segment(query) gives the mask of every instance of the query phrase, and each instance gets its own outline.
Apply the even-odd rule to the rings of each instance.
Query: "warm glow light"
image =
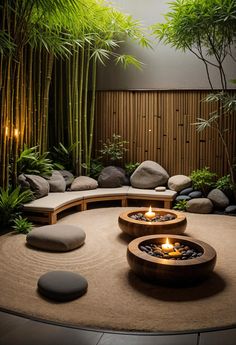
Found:
[[[9,135],[9,128],[7,126],[5,129],[5,134],[7,138]]]
[[[162,244],[162,248],[163,252],[167,253],[172,252],[173,252],[173,245],[169,243],[169,239],[167,237],[166,242],[165,244]]]
[[[18,138],[19,134],[19,131],[16,127],[14,130],[14,134],[15,138]]]
[[[148,220],[153,220],[151,219],[155,218],[156,215],[154,211],[153,213],[151,206],[149,207],[149,211],[144,214],[145,218],[150,219]]]

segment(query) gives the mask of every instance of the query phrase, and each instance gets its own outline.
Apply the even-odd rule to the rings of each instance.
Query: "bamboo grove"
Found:
[[[93,144],[96,81],[96,71],[99,63],[105,64],[110,59],[125,66],[132,64],[140,68],[140,62],[131,55],[118,55],[117,49],[126,37],[136,41],[143,46],[148,46],[148,42],[139,23],[109,6],[104,1],[88,0],[7,0],[1,1],[0,10],[1,24],[0,31],[0,115],[1,119],[0,140],[0,186],[7,187],[12,180],[16,179],[17,169],[16,164],[18,155],[23,149],[24,145],[31,147],[37,145],[41,153],[49,150],[51,146],[56,145],[60,142],[66,145],[76,144],[73,154],[73,159],[77,174],[81,174],[81,163],[89,168]]]

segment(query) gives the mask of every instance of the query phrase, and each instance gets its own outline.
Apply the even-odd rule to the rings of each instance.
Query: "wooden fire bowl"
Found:
[[[137,213],[144,213],[148,211],[147,207],[137,209],[125,212],[120,215],[118,221],[120,229],[124,232],[128,234],[133,237],[138,237],[147,235],[158,234],[183,234],[186,228],[187,222],[185,215],[181,212],[179,212],[167,209],[154,209],[152,210],[162,216],[168,214],[174,215],[175,219],[167,221],[161,222],[149,222],[132,219],[130,216]]]
[[[140,237],[135,239],[129,243],[127,251],[127,259],[131,268],[135,273],[143,278],[156,282],[164,282],[173,284],[173,286],[190,284],[198,282],[207,277],[211,271],[213,271],[216,261],[216,252],[211,246],[203,242],[190,237],[172,235],[168,234],[168,236],[160,235],[153,235]],[[147,245],[151,243],[166,243],[166,237],[168,237],[170,243],[180,242],[180,243],[202,252],[204,252],[202,256],[193,259],[183,260],[171,260],[154,257],[142,251],[139,247],[143,245]]]

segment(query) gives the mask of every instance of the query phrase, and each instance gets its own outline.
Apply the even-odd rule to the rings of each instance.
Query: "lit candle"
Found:
[[[166,242],[165,244],[162,244],[162,251],[166,253],[174,252],[173,251],[173,245],[169,243],[169,241],[167,237]]]
[[[7,126],[5,129],[5,134],[7,138],[9,135],[9,128]]]
[[[155,218],[156,215],[154,211],[153,213],[151,206],[149,207],[149,211],[144,214],[145,218],[150,219],[148,220],[153,220],[151,219]]]

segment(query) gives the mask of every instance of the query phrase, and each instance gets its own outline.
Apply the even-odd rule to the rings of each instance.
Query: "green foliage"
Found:
[[[163,40],[165,44],[169,44],[177,49],[185,51],[190,51],[198,58],[203,61],[207,71],[208,79],[212,88],[208,67],[210,65],[216,67],[222,82],[222,89],[226,89],[227,83],[222,64],[226,57],[232,58],[232,62],[235,62],[235,53],[233,48],[235,44],[236,30],[236,4],[235,0],[177,0],[170,3],[170,11],[165,16],[165,23],[160,23],[156,24],[152,27],[154,34],[158,39]],[[212,55],[215,59],[209,59]]]
[[[14,189],[8,188],[5,190],[1,188],[0,189],[0,214],[1,224],[3,228],[10,225],[14,218],[19,214],[22,204],[26,203],[32,200],[33,198],[33,194],[31,190],[29,190],[21,191],[20,187],[19,186]]]
[[[126,163],[125,166],[125,171],[128,176],[131,176],[132,174],[140,164],[139,162],[134,163],[130,162],[128,163]]]
[[[104,167],[104,165],[102,163],[99,159],[91,159],[89,168],[86,164],[87,163],[82,163],[82,166],[85,170],[86,168],[87,175],[95,179],[97,179],[101,172]]]
[[[27,234],[28,233],[32,230],[33,224],[26,218],[22,218],[22,217],[20,214],[19,216],[12,221],[12,222],[14,225],[12,227],[15,231],[17,233]]]
[[[73,152],[78,145],[77,141],[76,143],[74,143],[67,148],[60,142],[58,147],[53,146],[53,151],[51,152],[51,156],[54,162],[53,165],[55,169],[65,169],[69,171],[74,172],[73,159]]]
[[[53,166],[52,161],[48,158],[47,157],[49,153],[50,152],[46,152],[41,155],[38,150],[38,146],[33,147],[29,148],[25,145],[23,151],[17,161],[17,171],[18,175],[22,173],[39,175],[42,176],[49,176],[52,174]]]
[[[102,159],[106,159],[112,161],[112,162],[123,159],[125,152],[129,150],[125,147],[128,143],[128,142],[124,140],[123,141],[121,136],[114,133],[111,139],[107,139],[105,143],[102,144],[102,149],[100,150],[101,156]]]
[[[210,172],[208,167],[204,167],[206,168],[196,170],[191,173],[190,177],[192,181],[192,185],[195,190],[200,190],[206,196],[210,189],[214,187],[215,185],[215,179],[217,175],[214,173]]]
[[[173,209],[182,211],[186,211],[187,209],[187,200],[181,200],[177,201],[173,208]]]
[[[221,189],[219,190],[225,191],[234,190],[235,188],[231,181],[230,175],[229,174],[224,176],[223,176],[216,181],[216,188]]]

